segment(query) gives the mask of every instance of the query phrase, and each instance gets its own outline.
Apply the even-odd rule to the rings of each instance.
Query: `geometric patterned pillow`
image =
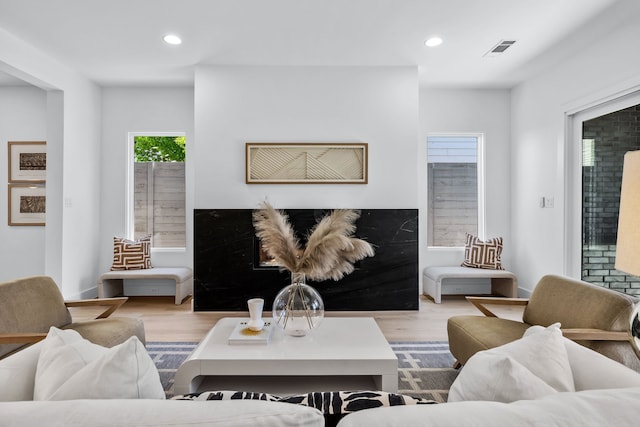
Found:
[[[461,265],[466,267],[502,270],[504,269],[501,264],[501,256],[503,245],[503,237],[494,238],[484,241],[475,236],[471,235],[467,233],[465,245],[464,260]]]
[[[151,262],[150,249],[151,237],[150,235],[134,241],[119,237],[114,237],[114,255],[111,270],[128,270],[147,269],[152,267]]]

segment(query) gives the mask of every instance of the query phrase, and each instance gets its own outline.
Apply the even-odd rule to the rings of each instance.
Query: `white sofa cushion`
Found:
[[[436,427],[469,426],[477,427],[550,426],[609,427],[634,426],[638,425],[638,402],[640,402],[640,387],[626,389],[592,390],[569,393],[558,393],[536,400],[525,400],[509,403],[472,401],[430,405],[422,405],[379,408],[357,412],[347,415],[338,423],[338,427],[362,427],[423,426]]]
[[[164,399],[165,395],[162,387],[157,369],[143,345],[137,337],[133,336],[123,343],[111,348],[107,348],[94,344],[83,338],[75,330],[62,330],[52,327],[43,343],[36,371],[33,400],[103,399],[128,398]]]
[[[42,342],[38,342],[12,355],[0,360],[0,402],[7,401],[19,401],[32,400],[33,398],[36,370]]]
[[[136,426],[173,427],[183,426],[188,427],[286,427],[290,426],[309,427],[323,427],[325,422],[322,414],[317,409],[286,403],[259,401],[185,401],[138,399],[104,399],[97,400],[10,402],[0,402],[0,424],[5,427],[43,426],[54,427],[132,427]]]
[[[576,391],[595,389],[607,389],[640,387],[640,374],[624,365],[597,352],[589,349],[569,339],[564,339],[564,343],[568,354],[572,371]]]
[[[560,392],[575,391],[572,372],[559,324],[555,324],[545,329],[533,331],[520,339],[492,349],[479,352],[470,358],[454,382],[449,392],[448,402],[472,400],[481,400],[505,402],[526,399],[533,399]]]

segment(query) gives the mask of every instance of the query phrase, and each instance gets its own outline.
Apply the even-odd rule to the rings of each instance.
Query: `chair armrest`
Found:
[[[129,299],[126,297],[118,297],[116,298],[99,298],[95,299],[81,300],[65,301],[65,305],[68,307],[76,307],[99,306],[109,306],[105,311],[98,315],[95,319],[107,318]]]
[[[628,341],[632,338],[627,332],[617,331],[610,331],[598,329],[592,329],[572,328],[570,329],[561,329],[563,336],[574,341],[586,340],[603,341]]]
[[[528,304],[529,300],[522,298],[515,298],[493,297],[477,297],[467,296],[466,299],[476,307],[480,311],[488,317],[498,317],[492,312],[483,305],[485,304],[502,305],[517,306],[524,306]]]
[[[16,344],[25,343],[23,344],[35,343],[44,339],[47,335],[47,333],[14,333],[10,334],[0,334],[0,344]]]
[[[99,319],[106,318],[127,301],[128,297],[119,297],[117,298],[108,298],[83,300],[65,301],[65,306],[70,307],[106,306],[107,306],[107,309],[94,318]],[[47,335],[47,333],[12,333],[8,334],[0,334],[0,344],[16,344],[25,343],[23,344],[35,343],[44,339]]]

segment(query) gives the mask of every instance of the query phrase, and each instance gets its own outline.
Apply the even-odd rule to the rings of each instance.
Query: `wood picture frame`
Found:
[[[46,178],[46,141],[8,141],[8,183],[44,183]]]
[[[9,184],[8,189],[8,226],[45,226],[46,208],[46,191],[44,185],[38,185],[20,183],[16,184]]]
[[[269,143],[247,142],[245,146],[246,173],[245,178],[246,184],[368,184],[368,143]]]

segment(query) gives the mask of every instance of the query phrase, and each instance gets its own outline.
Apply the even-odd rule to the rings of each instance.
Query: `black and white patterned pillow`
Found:
[[[171,398],[171,400],[195,400],[199,401],[208,400],[252,400],[275,401],[279,401],[280,397],[265,393],[234,391],[224,390],[222,391],[210,391],[198,393],[193,393],[182,395],[178,395]]]
[[[327,415],[342,415],[361,410],[387,406],[426,404],[436,404],[436,401],[380,391],[347,391],[315,392],[281,397],[266,393],[260,393],[224,390],[226,391],[211,391],[174,396],[171,400],[258,400],[299,404],[315,408]]]
[[[437,402],[420,398],[415,398],[410,396],[380,391],[335,391],[333,392],[313,392],[304,394],[282,397],[278,400],[281,402],[300,404],[316,408],[323,412],[326,415],[342,415],[361,410],[387,406],[409,405],[420,404],[433,404]]]

